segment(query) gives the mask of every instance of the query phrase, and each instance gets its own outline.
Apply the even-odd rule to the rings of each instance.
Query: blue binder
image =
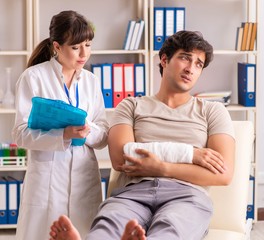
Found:
[[[7,185],[7,181],[2,177],[0,177],[0,224],[7,224],[7,206],[8,202]]]
[[[162,7],[155,7],[154,10],[154,50],[158,50],[161,48],[164,41],[164,25],[165,27],[164,18],[164,8]]]
[[[134,29],[136,22],[136,20],[129,20],[127,30],[125,39],[123,47],[124,50],[129,50],[130,45]]]
[[[251,107],[255,106],[256,93],[255,88],[256,90],[256,64],[244,63],[238,63],[238,103],[245,106],[249,106]]]
[[[7,220],[8,224],[15,224],[17,223],[18,213],[18,185],[17,180],[11,177],[7,177],[5,178],[7,181],[7,200],[8,198],[7,207]]]
[[[64,128],[68,126],[81,126],[85,124],[85,120],[88,114],[83,110],[75,107],[63,101],[44,98],[38,97],[32,97],[32,107],[28,122],[28,127],[32,129],[40,129],[44,131],[47,131],[51,129],[55,129]],[[84,144],[86,139],[84,138],[82,139],[72,139],[72,145],[76,146],[80,146]]]
[[[254,210],[255,212],[254,204],[255,188],[255,180],[254,176],[250,176],[249,181],[249,196],[247,208],[246,219],[250,219],[248,218],[254,219]]]
[[[18,213],[19,216],[20,201],[21,203],[22,195],[23,181],[24,180],[20,179],[18,180],[17,178],[18,190],[18,207],[17,205]]]
[[[102,90],[105,106],[105,108],[113,108],[113,100],[112,75],[112,64],[108,63],[104,63],[103,65],[102,63]]]
[[[103,75],[102,70],[102,65],[100,64],[91,64],[91,70],[93,74],[97,77],[100,82],[101,86],[101,90],[103,88],[103,84],[102,73]]]
[[[185,8],[183,7],[176,7],[175,10],[175,32],[182,31],[180,30],[185,30]]]
[[[135,96],[138,97],[145,96],[145,64],[141,63],[137,63],[139,64],[134,64],[134,78],[135,84],[134,82],[135,90]]]
[[[100,82],[101,90],[102,88],[102,68],[101,64],[91,64],[91,71],[92,71],[94,75],[96,75],[98,79]]]
[[[164,10],[165,25],[165,29],[164,33],[165,35],[165,39],[172,35],[176,32],[176,9],[173,7],[166,7]]]

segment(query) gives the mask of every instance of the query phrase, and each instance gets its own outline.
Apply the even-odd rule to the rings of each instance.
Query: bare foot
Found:
[[[70,220],[67,216],[63,215],[56,221],[53,224],[50,228],[50,240],[81,240],[81,238],[77,230],[72,224]]]
[[[145,234],[145,230],[143,229],[141,225],[138,224],[137,220],[130,220],[126,225],[125,230],[122,236],[121,240],[146,240]]]

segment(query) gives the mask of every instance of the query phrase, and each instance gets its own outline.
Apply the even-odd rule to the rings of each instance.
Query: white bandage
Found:
[[[134,142],[130,142],[126,144],[125,145],[123,149],[123,150],[125,154],[136,158],[141,158],[142,156],[136,153],[134,149],[144,149],[158,156],[161,161],[169,162],[174,163],[192,163],[193,157],[193,146],[188,144],[183,143],[171,142],[156,142],[144,143]],[[130,162],[126,161],[126,164],[130,164]]]

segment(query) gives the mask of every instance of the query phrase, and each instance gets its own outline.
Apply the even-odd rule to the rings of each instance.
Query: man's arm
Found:
[[[122,171],[127,172],[127,175],[132,176],[156,176],[174,178],[200,185],[224,185],[229,183],[232,177],[233,173],[234,149],[234,139],[228,135],[224,134],[219,134],[209,137],[207,146],[210,151],[202,151],[203,156],[200,157],[207,161],[200,161],[204,164],[208,164],[212,161],[215,162],[214,158],[218,158],[220,163],[223,159],[226,170],[220,174],[217,170],[214,174],[211,170],[205,169],[206,166],[202,167],[194,164],[180,164],[166,163],[157,158],[157,156],[144,150],[137,152],[146,156],[140,159],[127,156],[124,156],[123,151],[123,146],[128,142],[134,142],[134,136],[132,126],[121,124],[111,128],[109,132],[108,144],[110,157],[112,162],[113,168],[118,171]],[[125,160],[133,162],[134,166],[129,166],[125,165]],[[222,155],[221,159],[213,154],[216,151]]]
[[[135,141],[134,137],[133,128],[130,126],[126,124],[121,124],[113,126],[109,131],[108,142],[109,153],[113,168],[118,171],[120,171],[120,167],[124,165],[125,161],[123,155],[123,148],[126,143]]]
[[[125,155],[136,158],[142,158],[144,155],[137,154],[137,149],[143,149],[149,152],[154,154],[162,161],[173,163],[186,163],[199,165],[210,170],[215,173],[222,172],[224,171],[224,167],[223,158],[219,153],[209,148],[193,148],[193,146],[189,144],[182,143],[176,142],[149,142],[145,143],[139,142],[130,142],[126,143],[123,149]],[[131,165],[132,163],[126,160],[126,164]]]
[[[134,163],[134,166],[123,166],[122,170],[126,172],[128,176],[157,176],[162,177],[173,178],[203,186],[218,185],[225,185],[229,184],[232,178],[233,174],[234,166],[235,144],[234,139],[230,136],[226,134],[216,134],[209,137],[207,146],[208,148],[216,151],[222,155],[225,167],[225,171],[221,173],[214,173],[206,168],[193,164],[176,164],[158,161],[160,160],[157,157],[149,152],[140,150],[138,153],[145,155],[145,158],[139,159],[131,158],[127,156],[126,157],[128,160]]]

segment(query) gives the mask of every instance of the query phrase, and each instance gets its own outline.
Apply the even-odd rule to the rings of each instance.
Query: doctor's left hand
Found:
[[[87,137],[91,130],[87,123],[85,125],[81,126],[67,126],[64,130],[63,137],[66,141],[67,140],[74,138],[83,138]]]

